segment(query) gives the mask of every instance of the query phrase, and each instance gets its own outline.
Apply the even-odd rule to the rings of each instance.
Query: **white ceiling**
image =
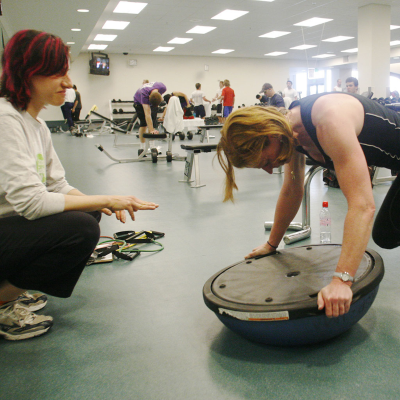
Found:
[[[266,58],[264,54],[276,51],[285,51],[289,53],[278,58],[284,59],[305,60],[319,54],[331,52],[339,56],[345,55],[341,50],[357,47],[357,23],[358,7],[370,3],[391,4],[392,25],[400,25],[400,0],[377,0],[373,1],[359,0],[277,0],[270,2],[251,0],[139,0],[148,4],[139,15],[117,14],[112,12],[120,0],[2,0],[3,15],[0,19],[8,37],[20,29],[32,29],[43,30],[60,36],[65,42],[70,41],[76,42],[71,47],[72,60],[81,52],[88,52],[88,44],[95,43],[93,39],[97,33],[118,34],[117,38],[107,46],[105,53],[156,54],[225,57]],[[213,20],[211,18],[225,9],[249,11],[249,13],[233,21]],[[312,17],[330,18],[334,21],[311,28],[303,28],[292,25]],[[106,20],[131,21],[124,31],[106,31],[101,29]],[[185,33],[196,25],[214,26],[218,28],[205,35]],[[288,31],[292,33],[276,39],[259,38],[259,36],[273,30]],[[355,37],[353,39],[337,43],[322,42],[322,40],[338,35]],[[176,37],[191,37],[192,41],[183,45],[171,45],[166,42]],[[307,51],[290,50],[290,48],[304,43],[318,46]],[[168,53],[153,53],[157,46],[172,46],[176,48]],[[220,48],[236,50],[225,55],[210,54]],[[400,40],[400,29],[391,31],[391,40]],[[80,13],[75,10],[81,8],[89,9],[90,13]],[[70,28],[80,28],[82,32],[72,32]]]

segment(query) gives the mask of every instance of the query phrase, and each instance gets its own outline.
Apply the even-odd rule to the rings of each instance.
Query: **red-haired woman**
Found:
[[[33,296],[25,290],[38,290],[57,297],[69,297],[73,290],[87,261],[98,241],[100,212],[110,215],[114,212],[118,220],[126,222],[125,209],[133,219],[136,210],[154,210],[159,205],[139,200],[133,196],[88,196],[67,184],[64,170],[53,147],[50,133],[43,120],[37,116],[45,105],[59,106],[63,104],[66,89],[73,86],[68,75],[69,59],[69,50],[59,37],[42,32],[25,30],[17,33],[10,39],[3,53],[0,98],[0,146],[2,150],[0,161],[0,335],[9,340],[20,340],[44,334],[52,325],[52,317],[35,314],[31,311],[44,307],[46,296]]]

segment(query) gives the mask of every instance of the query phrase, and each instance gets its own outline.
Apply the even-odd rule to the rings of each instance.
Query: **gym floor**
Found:
[[[162,252],[142,255],[132,262],[123,261],[87,266],[70,299],[51,298],[43,312],[54,317],[54,325],[47,335],[19,342],[0,341],[1,365],[0,399],[32,400],[131,399],[140,400],[269,399],[397,399],[400,387],[400,337],[399,250],[381,250],[370,239],[369,246],[383,256],[386,272],[376,299],[366,316],[349,331],[334,339],[321,344],[294,348],[279,348],[250,342],[228,330],[203,303],[202,286],[216,272],[242,259],[252,248],[266,242],[269,233],[264,230],[264,221],[273,219],[275,205],[283,177],[278,174],[269,175],[261,170],[237,170],[238,191],[235,204],[222,203],[223,175],[213,152],[200,154],[201,181],[207,186],[195,189],[178,180],[183,179],[184,161],[165,161],[116,164],[94,147],[99,142],[115,157],[128,158],[137,154],[137,146],[113,147],[113,135],[77,138],[66,134],[53,134],[54,146],[65,168],[68,181],[86,194],[132,194],[142,199],[160,203],[159,210],[136,213],[136,221],[122,225],[112,217],[103,216],[101,227],[103,235],[111,235],[118,231],[147,229],[165,232],[165,237],[159,240],[166,247]],[[311,183],[311,238],[287,247],[319,243],[318,216],[323,201],[328,201],[332,219],[332,243],[341,243],[347,204],[340,189],[326,188],[320,172]],[[381,203],[391,183],[384,183],[373,188],[377,208]],[[197,134],[192,141],[175,139],[173,152],[186,155],[179,145],[200,142]],[[120,137],[119,143],[137,141],[132,135]],[[217,143],[220,133],[214,129],[211,141]],[[301,210],[296,220],[301,222]],[[167,143],[161,143],[164,152]]]

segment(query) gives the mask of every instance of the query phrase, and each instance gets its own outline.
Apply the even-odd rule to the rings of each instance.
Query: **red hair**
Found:
[[[3,70],[1,80],[0,97],[5,97],[16,109],[26,110],[31,98],[30,83],[31,79],[34,75],[49,76],[58,75],[62,76],[67,73],[69,64],[69,49],[59,37],[43,32],[32,30],[23,30],[16,33],[9,41],[6,46],[2,56],[2,66]]]

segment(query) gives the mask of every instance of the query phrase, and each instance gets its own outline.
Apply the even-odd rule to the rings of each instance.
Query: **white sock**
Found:
[[[145,149],[145,143],[141,143],[140,141],[140,149]]]

